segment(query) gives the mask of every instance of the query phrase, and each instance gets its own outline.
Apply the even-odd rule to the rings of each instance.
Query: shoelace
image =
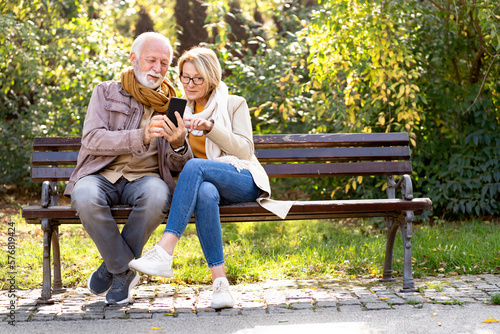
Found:
[[[148,249],[145,253],[144,253],[142,257],[146,259],[152,260],[156,260],[165,261],[165,259],[161,257],[161,256],[157,251],[155,247],[154,246],[149,248]]]
[[[214,293],[228,293],[229,291],[229,287],[226,285],[221,282],[223,281],[219,281],[217,285],[217,286],[214,287]]]
[[[98,276],[106,279],[112,277],[112,275],[107,269],[107,268],[104,263],[98,268],[97,274]]]
[[[124,275],[115,275],[113,280],[112,289],[123,289],[123,288],[127,281],[130,274],[135,275],[135,273],[133,270],[129,269],[130,271],[128,272]],[[116,279],[118,277],[121,279]]]

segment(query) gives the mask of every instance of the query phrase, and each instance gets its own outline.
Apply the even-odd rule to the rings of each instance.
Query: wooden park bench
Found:
[[[304,200],[296,201],[285,220],[303,220],[345,218],[386,217],[388,232],[383,276],[382,281],[393,281],[392,270],[393,247],[397,230],[401,229],[404,248],[403,291],[416,291],[412,275],[411,239],[414,216],[433,207],[429,198],[413,198],[412,182],[409,175],[413,172],[410,157],[409,139],[407,133],[372,133],[370,134],[321,134],[255,135],[254,140],[257,156],[271,178],[300,178],[354,176],[384,176],[387,181],[387,198],[342,200]],[[81,142],[81,138],[52,138],[35,138],[33,143],[32,174],[32,181],[43,181],[41,200],[41,206],[27,206],[22,209],[22,217],[30,224],[40,224],[43,231],[43,286],[39,303],[50,303],[52,294],[64,291],[62,284],[58,227],[63,224],[81,224],[76,212],[69,205],[59,206],[60,181],[67,181],[76,163]],[[252,222],[281,220],[253,202],[220,206],[221,222]],[[117,223],[124,223],[131,212],[131,206],[118,206],[111,208]],[[54,272],[53,291],[51,287],[51,247],[53,256]],[[400,190],[400,199],[396,198],[396,189]]]

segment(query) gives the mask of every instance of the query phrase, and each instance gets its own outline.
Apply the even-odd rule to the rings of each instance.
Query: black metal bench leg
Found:
[[[406,214],[405,221],[401,225],[401,230],[403,239],[404,249],[404,259],[403,282],[403,287],[400,292],[415,292],[419,290],[415,288],[412,272],[411,242],[412,232],[413,212],[408,211]]]
[[[58,226],[54,226],[52,232],[52,249],[54,272],[53,293],[61,293],[67,290],[63,288],[61,274],[61,267],[60,252],[59,235]]]
[[[389,282],[394,281],[392,264],[393,260],[393,252],[395,239],[399,226],[399,225],[394,223],[394,218],[390,217],[391,218],[387,218],[387,225],[388,229],[386,249],[384,266],[383,277],[380,281]]]
[[[41,225],[44,233],[43,240],[43,284],[42,288],[41,297],[37,301],[37,303],[42,304],[51,304],[55,302],[50,298],[52,297],[51,288],[51,263],[50,265],[51,257],[51,250],[52,228],[49,219],[42,219]]]

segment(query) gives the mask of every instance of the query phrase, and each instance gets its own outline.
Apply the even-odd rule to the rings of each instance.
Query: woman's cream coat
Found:
[[[246,101],[243,97],[233,95],[229,95],[228,102],[228,112],[232,127],[232,132],[222,125],[215,122],[211,131],[206,133],[206,137],[218,146],[224,152],[229,155],[233,155],[239,159],[254,162],[246,165],[256,184],[264,193],[256,200],[260,205],[269,211],[284,219],[293,203],[292,201],[278,201],[270,199],[271,193],[271,188],[267,174],[255,155],[254,150],[252,127],[250,115]]]

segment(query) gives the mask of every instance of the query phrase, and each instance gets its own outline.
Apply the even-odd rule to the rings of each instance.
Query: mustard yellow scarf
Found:
[[[160,113],[166,113],[168,106],[171,97],[175,97],[176,93],[172,84],[166,77],[161,84],[161,92],[149,88],[139,83],[136,79],[134,73],[134,69],[131,67],[121,72],[121,83],[124,89],[133,96],[136,100]]]

